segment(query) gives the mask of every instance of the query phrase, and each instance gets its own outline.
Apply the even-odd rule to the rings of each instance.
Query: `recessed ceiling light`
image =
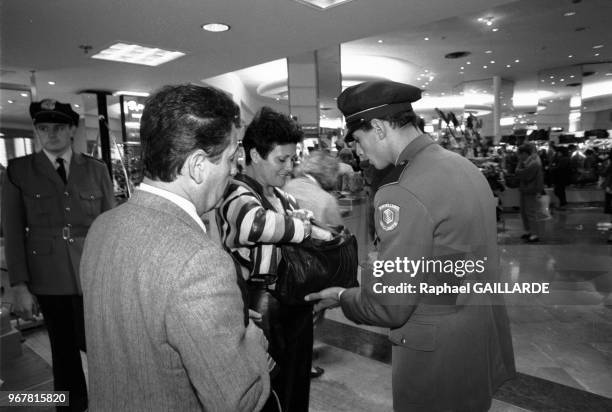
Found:
[[[424,37],[424,40],[427,41],[429,40],[429,37]]]
[[[9,99],[9,100],[6,101],[10,104],[13,104],[14,102],[14,101]]]
[[[462,66],[461,65],[460,70],[464,70],[464,67]]]
[[[383,40],[378,40],[378,43],[383,43]]]
[[[598,45],[593,46],[593,49],[597,49],[605,47],[603,46],[605,45],[600,44]]]
[[[594,56],[596,57],[600,55],[599,53],[595,53]]]
[[[443,96],[446,94],[443,92],[440,94]]]
[[[512,66],[509,64],[507,64],[506,67],[509,68]]]
[[[555,77],[556,76],[552,75],[548,77],[551,79],[554,79]]]
[[[472,63],[469,61],[467,61],[466,64],[469,65]]]
[[[566,80],[563,78],[560,79],[561,83],[562,82]]]
[[[567,17],[572,16],[576,14],[576,12],[572,11],[568,12],[567,12],[562,15],[565,17]]]
[[[49,81],[48,84],[50,85],[54,85],[57,84],[53,81]]]
[[[518,63],[521,61],[518,59],[517,59],[513,62]]]
[[[500,29],[496,28],[493,28],[492,31],[494,32],[496,32]]]
[[[574,78],[576,76],[574,75],[570,75],[570,78]]]
[[[201,26],[203,30],[211,32],[222,32],[230,30],[230,26],[226,24],[222,23],[209,23]]]
[[[553,81],[553,82],[550,83],[553,85],[557,84]]]
[[[464,74],[464,72],[462,71],[460,71],[459,74]]]
[[[567,56],[569,57],[567,58],[573,58],[573,55],[571,54]]]
[[[78,108],[81,106],[78,104],[74,104],[74,107]]]
[[[495,64],[495,61],[493,60],[490,61],[491,64]]]
[[[490,54],[493,52],[490,50],[485,51],[486,54]]]
[[[27,93],[21,93],[19,94],[23,97],[27,97],[30,95]]]
[[[112,61],[150,66],[158,66],[185,55],[185,53],[178,51],[170,51],[158,48],[147,47],[136,44],[116,43],[92,56],[92,58]]]
[[[486,65],[481,66],[485,69],[489,67]]]
[[[320,10],[324,10],[343,4],[352,0],[295,0],[299,3],[302,3],[309,6],[316,8]]]

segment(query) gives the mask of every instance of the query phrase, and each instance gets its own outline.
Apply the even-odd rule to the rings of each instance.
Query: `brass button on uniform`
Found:
[[[34,249],[32,252],[33,255],[36,255],[37,253],[36,249],[35,251]]]
[[[93,200],[94,199],[94,195],[90,195],[90,199]]]
[[[68,241],[70,242],[68,243],[74,243],[74,239],[72,238],[71,237]]]
[[[39,194],[35,194],[36,199],[37,198],[40,198],[42,196]]]
[[[66,207],[65,210],[68,212],[70,212],[71,208],[70,210],[70,207]]]
[[[64,195],[67,197],[71,196],[70,195],[69,192],[66,191],[65,193],[64,191]]]
[[[406,339],[404,338],[402,338],[401,341],[402,344],[405,344],[406,343]]]

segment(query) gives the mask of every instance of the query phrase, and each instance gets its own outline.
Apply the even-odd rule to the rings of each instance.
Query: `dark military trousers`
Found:
[[[80,350],[86,351],[84,324],[83,299],[80,295],[36,295],[37,299],[43,314],[48,333],[51,346],[53,368],[54,386],[54,391],[69,391],[70,407],[58,407],[57,411],[84,411],[88,405],[86,383],[80,355]]]

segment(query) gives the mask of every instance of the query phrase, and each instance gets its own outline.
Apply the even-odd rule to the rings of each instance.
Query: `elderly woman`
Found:
[[[242,142],[245,153],[245,172],[236,176],[229,186],[217,211],[217,220],[223,246],[233,255],[246,281],[249,307],[263,314],[262,325],[269,341],[269,352],[279,366],[279,373],[272,379],[272,387],[278,396],[283,411],[308,412],[313,338],[313,315],[311,306],[288,306],[277,301],[269,291],[274,288],[281,255],[278,245],[282,243],[300,243],[311,234],[311,226],[304,213],[299,213],[298,204],[292,196],[281,190],[291,174],[296,156],[296,146],[302,139],[302,133],[297,124],[288,116],[265,107],[260,110],[247,128]]]
[[[335,188],[339,171],[339,167],[338,160],[325,152],[319,151],[315,151],[310,156],[305,158],[302,164],[297,167],[295,172],[296,177],[288,182],[284,187],[283,190],[295,197],[301,208],[309,210],[313,213],[315,220],[321,224],[338,226],[343,224],[342,218],[339,211],[339,206],[335,197],[327,192]]]

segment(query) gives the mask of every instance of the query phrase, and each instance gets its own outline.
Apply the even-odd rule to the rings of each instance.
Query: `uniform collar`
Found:
[[[395,164],[398,165],[402,163],[406,163],[411,161],[415,158],[418,153],[428,146],[435,143],[431,137],[427,134],[422,134],[417,136],[413,141],[409,143],[399,155]]]

